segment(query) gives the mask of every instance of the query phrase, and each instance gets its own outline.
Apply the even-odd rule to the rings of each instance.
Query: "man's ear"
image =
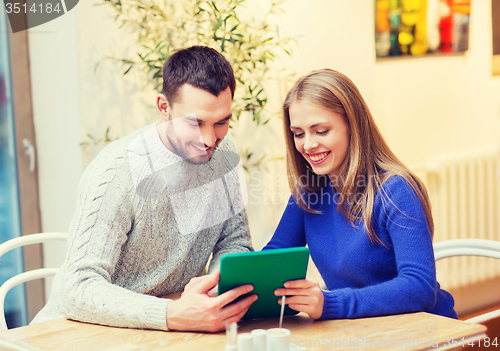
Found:
[[[169,116],[169,112],[170,106],[167,99],[166,98],[163,94],[158,94],[157,99],[157,107],[162,119],[166,121],[168,120]]]

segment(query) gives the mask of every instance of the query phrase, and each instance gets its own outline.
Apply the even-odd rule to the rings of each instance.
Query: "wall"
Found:
[[[76,204],[75,195],[82,169],[81,160],[81,150],[79,146],[80,132],[79,76],[77,60],[78,47],[76,38],[75,13],[71,12],[66,15],[40,26],[29,30],[29,42],[33,113],[36,137],[36,148],[37,154],[42,232],[66,232]],[[66,243],[54,243],[44,247],[44,265],[48,267],[60,265],[65,255]]]
[[[497,143],[500,139],[500,77],[491,78],[491,3],[487,1],[473,1],[471,11],[470,50],[463,56],[392,60],[375,62],[373,31],[373,2],[365,0],[342,1],[320,0],[307,1],[288,0],[283,24],[290,36],[296,36],[299,41],[299,48],[287,64],[295,68],[300,75],[326,66],[343,72],[355,82],[367,101],[389,144],[399,157],[408,164],[424,163],[433,154]]]
[[[365,98],[387,142],[402,161],[414,169],[421,169],[433,155],[477,148],[487,145],[500,145],[500,77],[492,78],[491,73],[491,4],[487,1],[473,1],[471,10],[470,49],[465,55],[400,59],[375,61],[374,36],[373,1],[363,0],[340,1],[330,0],[287,0],[284,7],[286,15],[279,17],[280,32],[297,39],[298,45],[291,58],[285,57],[278,63],[297,72],[298,77],[319,68],[332,68],[345,74],[353,80]],[[267,226],[261,226],[255,234],[267,237],[277,223],[274,213],[281,212],[284,204],[272,207],[273,213]],[[265,206],[249,209],[261,214],[255,218],[265,217]],[[261,0],[257,8],[266,9],[266,1]],[[281,127],[277,126],[277,138],[282,139]],[[274,172],[282,171],[283,167],[275,167]]]
[[[79,87],[80,115],[80,130],[79,140],[88,141],[87,133],[102,140],[107,127],[110,127],[109,135],[113,140],[124,136],[138,128],[156,121],[159,117],[156,110],[156,93],[132,71],[128,75],[123,75],[127,68],[112,58],[126,58],[135,59],[134,50],[134,37],[125,28],[119,29],[119,25],[111,18],[116,14],[110,11],[110,6],[96,6],[99,1],[92,0],[80,2],[76,8],[76,41],[78,48],[78,65]],[[83,149],[81,166],[85,168],[101,147],[90,146]]]
[[[280,32],[297,39],[298,45],[291,57],[278,62],[302,75],[314,69],[329,67],[343,72],[355,82],[367,101],[388,143],[399,157],[409,165],[425,164],[432,155],[500,143],[500,78],[491,78],[491,9],[488,1],[473,0],[470,34],[470,49],[465,55],[395,60],[376,62],[374,52],[373,0],[286,0],[284,7],[286,13],[279,18]],[[124,67],[102,58],[134,52],[131,37],[114,22],[107,7],[93,7],[95,1],[81,1],[75,9],[69,14],[30,31],[34,107],[40,167],[40,188],[43,230],[66,230],[74,208],[76,186],[82,170],[97,150],[91,147],[82,151],[77,143],[86,140],[87,132],[100,138],[109,125],[111,137],[123,136],[138,127],[158,119],[153,106],[157,95],[133,76],[123,76]],[[248,177],[250,191],[255,191],[248,208],[255,248],[260,248],[267,242],[278,222],[288,193],[283,162],[275,161],[268,164],[269,171],[262,170]],[[256,135],[249,129],[239,129],[237,144],[262,145],[271,156],[283,156],[281,121],[275,118],[264,135]],[[257,14],[267,6],[265,0],[248,0],[249,13]],[[277,114],[285,91],[277,90],[275,96],[270,96],[271,111]]]

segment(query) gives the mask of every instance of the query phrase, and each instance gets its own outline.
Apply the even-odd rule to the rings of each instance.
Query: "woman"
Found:
[[[429,199],[423,183],[404,166],[391,151],[381,135],[363,98],[351,80],[341,73],[328,69],[311,72],[299,80],[288,94],[283,106],[285,135],[287,148],[287,169],[292,195],[274,236],[264,249],[273,249],[308,245],[313,259],[329,290],[323,291],[317,282],[308,279],[286,282],[285,287],[274,291],[277,296],[287,295],[286,303],[293,309],[307,313],[314,319],[355,318],[424,311],[457,319],[453,298],[448,292],[441,290],[436,278],[432,241],[433,225]]]

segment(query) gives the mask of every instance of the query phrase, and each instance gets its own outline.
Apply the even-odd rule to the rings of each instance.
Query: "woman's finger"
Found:
[[[288,307],[294,310],[301,312],[307,313],[311,318],[316,319],[320,318],[322,314],[323,310],[323,304],[324,304],[323,300],[318,298],[315,296],[293,296],[286,300]]]
[[[285,304],[290,306],[292,304],[300,304],[307,305],[312,304],[316,302],[317,304],[317,300],[315,297],[307,295],[308,296],[300,295],[295,295],[297,296],[292,296],[285,299]],[[281,298],[277,303],[281,304]]]
[[[298,280],[288,281],[284,283],[284,287],[287,288],[308,288],[309,286],[309,284],[307,280],[305,279],[301,279],[303,280]]]
[[[298,280],[288,281],[284,283],[284,287],[287,288],[310,288],[315,286],[319,287],[319,283],[316,281],[312,279],[301,279],[303,280]]]
[[[312,289],[308,288],[280,288],[276,290],[275,291],[275,295],[279,296],[283,296],[283,295],[287,296],[304,295],[311,295],[314,293]]]

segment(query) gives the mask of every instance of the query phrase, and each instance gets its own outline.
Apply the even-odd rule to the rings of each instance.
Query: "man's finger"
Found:
[[[253,294],[233,304],[226,306],[221,310],[223,320],[224,319],[231,318],[231,316],[233,316],[241,314],[241,315],[240,319],[249,308],[257,299],[258,298],[256,294]]]
[[[217,285],[206,293],[210,297],[216,297],[218,292],[218,287]]]
[[[236,323],[240,321],[248,310],[250,308],[251,304],[249,306],[245,308],[241,311],[235,315],[233,315],[224,320],[224,325],[226,325],[234,322]]]
[[[217,301],[221,306],[225,306],[226,305],[238,298],[238,297],[250,292],[253,290],[253,286],[246,284],[248,285],[243,285],[236,288],[230,290],[216,297]]]
[[[214,326],[214,331],[219,331],[223,330],[226,325],[235,322],[239,322],[240,320],[248,310],[251,305],[256,299],[257,296],[255,295],[249,296],[242,300],[237,303],[225,307],[220,311],[221,315],[221,321],[218,325]]]
[[[184,291],[187,291],[191,289],[200,282],[201,277],[193,277],[184,288]]]
[[[206,293],[211,289],[217,285],[219,280],[219,273],[217,270],[216,272],[206,275],[199,277],[199,281],[189,290],[196,293]]]

